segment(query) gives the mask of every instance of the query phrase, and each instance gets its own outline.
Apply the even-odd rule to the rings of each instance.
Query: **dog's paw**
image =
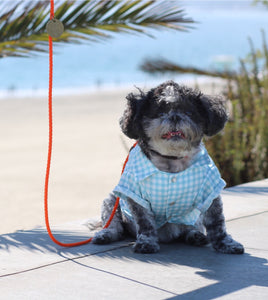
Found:
[[[134,250],[134,252],[147,254],[151,253],[155,253],[159,251],[160,249],[160,247],[156,238],[154,237],[150,237],[140,234],[142,235],[139,235],[135,243],[133,248]]]
[[[158,243],[152,244],[144,242],[143,243],[139,242],[136,242],[134,245],[133,250],[134,248],[134,252],[139,253],[148,254],[152,253],[156,253],[158,252],[160,248]]]
[[[185,239],[185,242],[190,245],[197,246],[203,246],[208,244],[209,243],[208,239],[204,234],[197,230],[192,230],[188,232]]]
[[[228,236],[222,240],[217,242],[218,243],[213,244],[213,247],[216,251],[227,254],[242,254],[244,253],[244,249],[243,245],[236,241],[231,238],[231,236]]]
[[[112,231],[108,229],[103,229],[95,234],[92,240],[92,243],[97,244],[108,244],[116,240],[115,233]]]

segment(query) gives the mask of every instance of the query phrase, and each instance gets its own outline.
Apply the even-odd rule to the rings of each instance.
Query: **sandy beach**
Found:
[[[119,179],[122,163],[127,153],[122,143],[118,120],[125,104],[124,98],[127,91],[111,92],[94,93],[87,95],[54,97],[54,140],[49,195],[49,207],[51,223],[55,224],[99,215],[101,202],[113,187]],[[45,174],[47,151],[48,128],[47,111],[47,97],[42,98],[0,100],[1,143],[0,148],[0,194],[1,208],[0,212],[1,224],[1,233],[5,233],[44,225],[43,208],[43,189]]]
[[[125,104],[125,96],[134,89],[104,90],[94,92],[84,95],[55,96],[53,100],[54,114],[54,138],[51,173],[49,189],[49,212],[51,225],[72,221],[81,220],[99,216],[102,201],[118,182],[122,166],[127,154],[126,146],[130,147],[134,142],[124,137],[119,128],[118,121],[123,111]],[[48,132],[47,97],[11,98],[0,100],[0,123],[1,133],[0,156],[0,201],[1,205],[0,216],[1,221],[0,234],[33,228],[44,225],[43,200],[43,194],[47,154]],[[203,86],[201,90],[208,92],[215,92],[213,85]]]

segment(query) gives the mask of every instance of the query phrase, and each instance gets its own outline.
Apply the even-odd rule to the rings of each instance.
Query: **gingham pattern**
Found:
[[[205,212],[224,187],[226,183],[221,178],[218,170],[204,147],[201,150],[192,161],[191,166],[182,172],[176,173],[170,173],[159,171],[143,153],[138,145],[130,152],[128,162],[122,175],[118,185],[114,188],[114,194],[120,198],[121,209],[127,216],[132,217],[127,205],[125,199],[130,198],[147,209],[151,210],[155,216],[156,224],[158,228],[167,223],[173,223],[191,225],[195,224],[201,212]]]

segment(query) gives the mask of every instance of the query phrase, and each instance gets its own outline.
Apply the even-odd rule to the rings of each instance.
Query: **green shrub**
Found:
[[[268,51],[264,33],[263,31],[263,47],[262,51],[254,49],[252,41],[250,39],[251,53],[245,60],[241,60],[241,69],[239,74],[234,77],[229,79],[226,89],[226,96],[231,100],[232,106],[229,121],[226,126],[224,132],[210,139],[205,141],[206,147],[217,164],[223,177],[229,186],[266,178],[268,177]]]

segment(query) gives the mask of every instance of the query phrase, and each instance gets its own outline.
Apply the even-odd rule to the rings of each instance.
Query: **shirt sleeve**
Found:
[[[139,182],[135,179],[135,177],[132,173],[128,172],[125,171],[122,175],[118,184],[115,188],[113,192],[116,196],[123,200],[128,200],[126,199],[130,198],[140,205],[147,209],[151,209],[149,202],[147,200],[143,199],[141,191]]]
[[[204,212],[208,210],[214,199],[218,197],[225,186],[226,185],[225,181],[221,178],[220,174],[216,166],[214,166],[207,174],[202,187],[199,194],[198,198],[200,199],[201,196],[202,200],[203,201],[200,201],[198,206],[196,207],[202,212]]]

